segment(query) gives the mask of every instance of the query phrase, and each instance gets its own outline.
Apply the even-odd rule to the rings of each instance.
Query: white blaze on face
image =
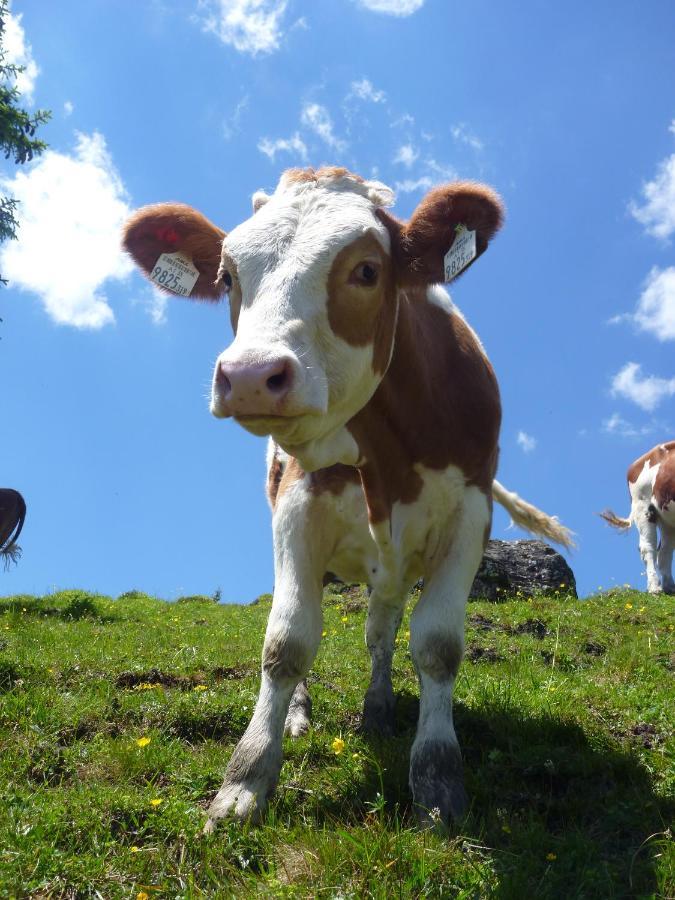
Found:
[[[387,260],[390,252],[390,234],[375,214],[376,206],[369,194],[382,205],[391,199],[383,186],[360,183],[348,178],[334,179],[324,184],[311,181],[288,181],[283,177],[275,194],[257,205],[258,212],[228,234],[223,245],[222,267],[233,277],[231,300],[236,337],[218,360],[226,365],[238,365],[247,360],[268,360],[282,356],[292,361],[294,383],[287,402],[291,413],[297,410],[296,420],[279,423],[281,445],[302,443],[340,427],[367,402],[382,377],[373,371],[373,343],[348,342],[331,328],[328,309],[329,276],[339,254],[363,236],[372,235],[383,259]]]

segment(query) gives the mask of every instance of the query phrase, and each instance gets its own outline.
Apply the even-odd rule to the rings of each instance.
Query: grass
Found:
[[[309,681],[314,704],[313,730],[298,742],[287,741],[279,790],[265,824],[258,829],[227,824],[210,837],[201,836],[205,808],[219,785],[232,748],[246,726],[257,695],[259,659],[270,598],[248,607],[221,606],[197,596],[172,605],[134,591],[115,599],[79,591],[0,599],[0,897],[348,897],[571,898],[675,897],[675,857],[668,827],[675,817],[672,741],[673,600],[629,591],[613,591],[579,602],[564,598],[469,604],[466,659],[457,682],[455,711],[472,805],[468,818],[448,838],[414,829],[406,769],[417,714],[417,687],[402,624],[394,666],[399,733],[391,740],[368,739],[357,731],[368,670],[363,638],[365,600],[357,588],[341,594],[329,587],[325,597],[325,637]],[[337,736],[345,743],[339,754],[332,747]]]

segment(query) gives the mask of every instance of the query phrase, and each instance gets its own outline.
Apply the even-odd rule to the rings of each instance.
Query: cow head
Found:
[[[190,207],[164,203],[140,209],[125,226],[124,246],[145,273],[151,275],[161,253],[178,252],[191,260],[199,275],[189,296],[214,301],[228,295],[234,341],[216,360],[210,409],[216,417],[233,417],[253,434],[269,434],[309,470],[336,462],[357,463],[359,452],[343,426],[368,402],[384,376],[392,356],[400,290],[444,281],[443,260],[454,240],[459,224],[476,232],[477,255],[481,254],[501,223],[502,205],[491,189],[472,183],[455,183],[435,189],[424,198],[408,223],[401,223],[384,210],[393,202],[393,192],[380,182],[365,181],[343,169],[287,170],[273,195],[254,194],[253,216],[226,234]]]

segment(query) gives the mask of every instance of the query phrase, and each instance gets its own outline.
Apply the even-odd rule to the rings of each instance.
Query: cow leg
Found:
[[[364,731],[378,733],[384,736],[391,736],[394,732],[394,722],[395,702],[391,677],[392,661],[395,639],[402,617],[406,596],[384,599],[378,596],[378,591],[374,590],[369,599],[368,613],[366,627],[366,642],[371,658],[371,678],[364,702],[362,726]]]
[[[661,540],[657,558],[657,566],[662,582],[663,591],[667,594],[675,594],[675,584],[672,573],[672,564],[673,554],[675,547],[675,529],[662,525],[661,530]]]
[[[310,723],[312,707],[312,703],[307,684],[307,680],[303,679],[297,685],[292,695],[289,708],[284,727],[284,734],[295,738],[304,734],[308,731]]]
[[[640,503],[634,513],[633,518],[639,533],[639,551],[646,568],[647,582],[647,589],[649,593],[660,593],[662,589],[660,580],[656,565],[658,544],[656,518],[651,504]]]
[[[461,753],[453,725],[452,702],[454,685],[464,649],[464,625],[466,601],[483,553],[484,537],[491,521],[491,507],[488,499],[477,487],[470,487],[465,492],[463,505],[448,553],[425,583],[424,589],[412,615],[410,647],[420,682],[420,710],[417,732],[411,753],[410,784],[416,812],[421,825],[427,827],[461,818],[468,803],[463,781]]]
[[[241,820],[259,821],[277,784],[282,764],[282,740],[291,698],[309,669],[317,652],[322,632],[321,585],[321,567],[311,565],[310,545],[312,537],[302,525],[307,518],[296,510],[297,515],[274,515],[275,555],[275,591],[263,649],[260,692],[251,721],[234,752],[227,767],[223,785],[211,805],[206,830],[211,830],[216,819],[231,815]]]

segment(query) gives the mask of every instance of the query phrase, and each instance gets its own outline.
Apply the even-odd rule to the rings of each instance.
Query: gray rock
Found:
[[[554,594],[556,590],[561,594],[577,598],[575,577],[570,567],[561,554],[544,542],[533,540],[517,540],[513,541],[489,540],[468,599],[479,599],[499,602],[512,597],[520,591],[524,597],[545,593]]]

